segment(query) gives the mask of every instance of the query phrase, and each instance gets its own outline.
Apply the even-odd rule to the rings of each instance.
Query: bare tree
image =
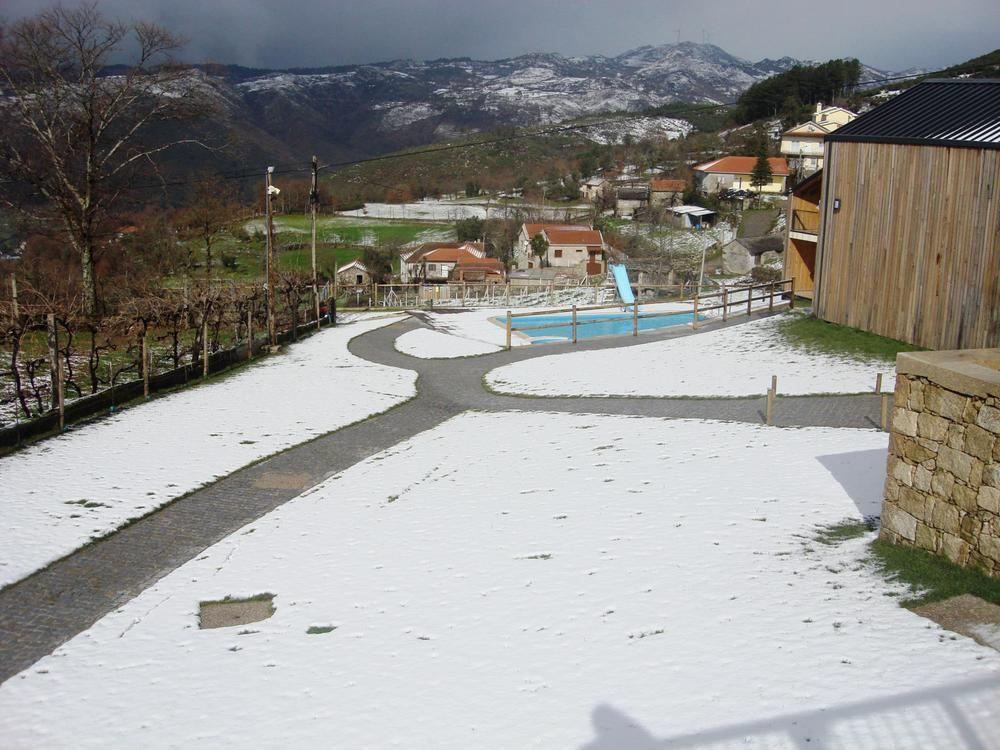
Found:
[[[197,241],[203,245],[205,252],[205,260],[206,276],[212,276],[213,248],[234,226],[241,212],[239,205],[225,193],[206,175],[199,179],[199,187],[192,200],[192,205],[181,212],[180,224],[182,228],[184,238],[193,241]]]
[[[198,76],[171,63],[170,56],[181,44],[168,30],[146,22],[121,23],[105,20],[93,3],[73,9],[58,7],[0,27],[0,88],[4,97],[0,109],[5,124],[0,131],[0,171],[4,171],[7,185],[22,185],[21,194],[4,196],[9,202],[38,216],[54,219],[81,260],[84,311],[93,315],[98,307],[94,260],[112,223],[114,207],[127,196],[137,174],[154,172],[157,155],[180,144],[197,142],[164,125],[165,121],[189,119],[205,112],[208,102]],[[127,64],[109,67],[127,52],[133,55]],[[46,204],[42,207],[30,204],[31,191]]]

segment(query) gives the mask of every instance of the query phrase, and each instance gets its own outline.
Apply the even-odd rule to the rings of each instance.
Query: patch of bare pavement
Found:
[[[971,638],[980,644],[1000,651],[1000,606],[989,602],[970,594],[965,594],[913,608],[916,613],[935,622],[945,629]]]

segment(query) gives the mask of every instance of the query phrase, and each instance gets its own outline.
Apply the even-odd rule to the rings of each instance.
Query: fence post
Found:
[[[722,318],[723,322],[727,321],[728,317],[728,289],[724,286],[722,290]]]
[[[207,377],[209,374],[209,353],[208,328],[207,313],[203,320],[202,328],[203,348],[203,377]]]
[[[767,393],[766,412],[766,424],[770,426],[773,425],[773,415],[774,409],[775,393],[773,389],[769,389]]]
[[[151,358],[148,343],[148,333],[144,331],[142,338],[142,364],[143,380],[144,398],[149,399],[150,362]]]
[[[553,304],[553,283],[554,282],[550,281],[548,287],[548,304]]]
[[[247,360],[252,359],[253,351],[253,330],[252,328],[253,312],[252,304],[248,305],[247,318]]]
[[[771,282],[769,288],[769,306],[768,308],[769,312],[773,312],[774,298],[774,288],[775,290],[774,282]]]
[[[57,401],[59,416],[59,428],[61,432],[64,428],[65,424],[65,399],[64,376],[64,367],[62,358],[57,355]]]
[[[789,310],[794,309],[795,299],[795,277],[793,276],[790,280],[790,287]]]
[[[699,322],[699,315],[698,311],[699,305],[699,299],[697,293],[693,299],[693,308],[692,329],[697,329]]]
[[[56,326],[55,315],[51,313],[46,316],[47,339],[49,359],[51,395],[51,408],[55,410],[58,406],[58,373],[57,375],[59,357],[58,346],[58,334]]]
[[[508,308],[506,315],[506,349],[511,350],[512,326],[511,311]]]
[[[881,429],[884,431],[889,431],[889,394],[883,393],[881,396]]]
[[[777,377],[776,375],[772,375],[771,384],[771,389],[775,394],[776,396],[777,384]]]
[[[881,393],[882,391],[883,374],[880,371],[876,376],[876,380],[875,393]]]
[[[19,305],[16,275],[12,273],[10,279],[12,298],[12,309],[14,318],[19,317]]]
[[[633,336],[638,336],[638,301],[636,300],[633,304]]]
[[[320,313],[320,300],[317,286],[314,279],[312,290],[314,301],[314,309],[317,331],[322,329]]]
[[[747,289],[747,293],[748,297],[747,302],[747,314],[749,318],[752,313],[752,306],[754,286],[750,285]]]
[[[505,305],[508,306],[510,305],[510,283],[508,280],[505,285]]]
[[[594,290],[594,303],[596,306],[599,302],[599,285],[595,283]]]
[[[572,343],[575,344],[577,343],[577,306],[574,304],[572,307]]]

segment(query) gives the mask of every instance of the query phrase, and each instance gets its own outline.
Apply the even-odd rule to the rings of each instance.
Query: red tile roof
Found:
[[[458,250],[464,248],[469,248],[474,250],[480,254],[479,256],[474,252],[462,251],[475,257],[480,257],[485,251],[482,242],[433,242],[431,243],[423,243],[407,255],[402,256],[403,261],[410,264],[419,262],[427,259],[430,254],[440,250]],[[443,261],[439,258],[434,258],[439,262],[449,262]]]
[[[600,231],[591,229],[580,230],[574,229],[551,228],[545,230],[544,233],[550,245],[575,245],[602,246],[602,236]]]
[[[697,171],[711,173],[751,175],[758,157],[750,156],[727,156],[710,162],[693,167]],[[786,160],[780,157],[767,158],[771,166],[772,174],[778,176],[787,176],[789,172]]]
[[[650,181],[650,189],[655,192],[657,191],[674,192],[683,192],[686,188],[686,181],[679,179],[659,179]]]
[[[423,255],[418,259],[422,262],[441,262],[445,263],[452,262],[456,263],[465,260],[482,260],[481,258],[463,247],[438,247]],[[407,262],[414,262],[412,259]]]
[[[503,271],[504,265],[499,259],[486,257],[488,258],[463,258],[459,259],[458,264],[461,268],[472,268]]]

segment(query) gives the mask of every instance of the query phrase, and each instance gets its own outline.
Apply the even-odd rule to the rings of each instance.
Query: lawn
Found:
[[[789,317],[782,322],[780,330],[784,338],[793,346],[815,352],[894,362],[898,352],[921,351],[919,347],[850,327],[829,323],[804,313],[799,313]]]
[[[872,546],[873,557],[880,569],[888,576],[910,585],[913,589],[912,596],[902,602],[904,606],[913,607],[964,594],[970,594],[1000,606],[1000,579],[992,578],[978,570],[958,566],[940,556],[918,548],[892,544],[877,540]]]

